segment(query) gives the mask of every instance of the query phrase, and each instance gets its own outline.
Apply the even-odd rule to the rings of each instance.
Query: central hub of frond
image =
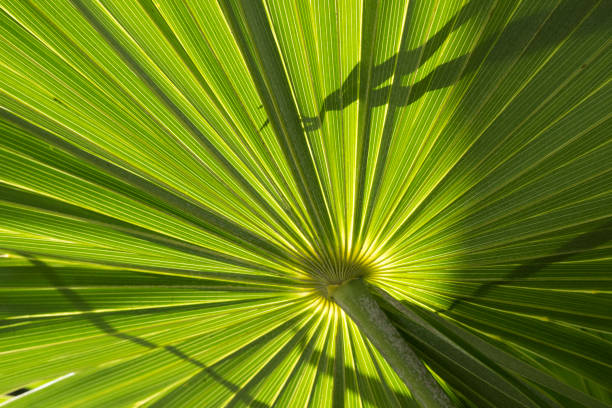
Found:
[[[319,283],[319,290],[328,298],[331,292],[337,287],[351,280],[367,276],[371,274],[374,268],[372,264],[362,259],[337,259],[323,258],[311,263],[308,267],[309,272]]]
[[[366,275],[368,272],[368,268],[366,265],[356,262],[339,261],[330,265],[324,270],[328,285],[329,284],[340,284],[348,280]]]

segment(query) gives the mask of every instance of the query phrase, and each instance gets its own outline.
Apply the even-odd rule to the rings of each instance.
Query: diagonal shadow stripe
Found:
[[[451,311],[463,302],[468,302],[479,298],[485,295],[498,286],[509,284],[517,280],[528,278],[543,269],[552,264],[564,261],[580,253],[594,249],[612,241],[612,220],[608,220],[592,230],[576,237],[572,239],[557,249],[555,254],[534,259],[521,265],[512,271],[503,279],[488,282],[480,286],[472,295],[456,299],[445,309],[437,312],[443,313]]]
[[[125,340],[148,349],[159,349],[164,350],[180,359],[193,365],[202,370],[201,372],[220,384],[234,392],[238,391],[240,387],[228,381],[218,374],[213,368],[208,366],[196,359],[187,355],[175,346],[168,345],[162,346],[143,338],[119,331],[105,321],[102,317],[95,313],[86,313],[82,315],[101,331],[111,336],[121,340]],[[76,309],[83,312],[90,312],[94,310],[79,294],[68,287],[59,275],[55,273],[54,269],[42,261],[25,253],[18,254],[26,258],[45,275],[53,287],[75,306]],[[254,401],[254,406],[261,408],[268,408],[269,406],[252,398],[246,394],[241,394],[246,401]]]

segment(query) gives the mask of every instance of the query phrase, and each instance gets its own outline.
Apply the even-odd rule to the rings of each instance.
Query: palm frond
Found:
[[[418,401],[358,319],[338,306],[332,293],[347,281],[363,280],[395,328],[455,406],[470,407],[612,407],[612,225],[610,84],[612,3],[605,0],[330,1],[232,0],[185,2],[170,0],[0,0],[0,393],[0,403],[16,407],[231,406],[278,407],[417,407]]]

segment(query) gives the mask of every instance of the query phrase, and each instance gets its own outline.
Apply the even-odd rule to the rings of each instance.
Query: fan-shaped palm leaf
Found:
[[[479,0],[453,1],[203,0],[1,0],[0,9],[0,390],[11,407],[113,407],[330,406],[603,407],[612,404],[611,147],[610,89],[612,3],[607,0]]]

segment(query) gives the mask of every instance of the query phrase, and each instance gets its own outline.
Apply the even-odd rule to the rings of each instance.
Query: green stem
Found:
[[[421,406],[429,408],[448,407],[453,406],[448,396],[424,365],[420,359],[401,336],[370,293],[362,279],[354,279],[343,284],[333,291],[332,297],[341,308],[351,317],[354,322],[376,348],[404,382],[411,392],[414,398]]]

